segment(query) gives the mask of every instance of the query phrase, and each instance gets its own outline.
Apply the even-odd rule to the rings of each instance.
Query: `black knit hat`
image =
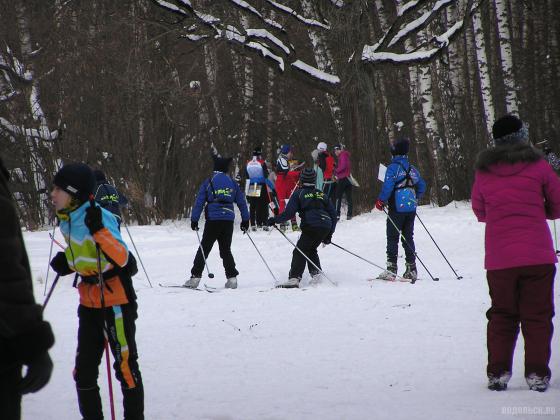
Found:
[[[338,143],[333,146],[333,150],[341,150],[343,149],[343,145],[339,143]]]
[[[253,156],[261,156],[262,154],[262,150],[260,146],[256,146],[253,151]]]
[[[96,184],[95,177],[90,167],[83,163],[71,163],[63,166],[55,175],[53,183],[57,186],[65,191],[72,196],[76,198],[81,202],[84,202],[88,200],[91,194],[93,194]]]
[[[229,164],[230,164],[232,160],[231,156],[230,158],[223,158],[216,155],[212,156],[214,162],[213,169],[214,171],[223,172],[225,173],[229,171]]]
[[[303,186],[315,186],[316,182],[316,173],[313,169],[309,168],[306,168],[301,172],[300,177],[300,181]]]
[[[492,128],[492,133],[495,145],[512,145],[514,144],[528,141],[528,129],[521,119],[514,115],[510,114],[502,117],[495,121]]]
[[[407,155],[409,151],[409,147],[410,141],[408,138],[402,137],[404,138],[399,138],[394,141],[391,145],[391,154],[395,156],[402,155]]]

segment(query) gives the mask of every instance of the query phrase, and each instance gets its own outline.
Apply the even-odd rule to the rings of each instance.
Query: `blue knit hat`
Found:
[[[282,154],[288,154],[291,150],[291,145],[287,144],[283,144],[285,145],[282,145],[280,150]]]

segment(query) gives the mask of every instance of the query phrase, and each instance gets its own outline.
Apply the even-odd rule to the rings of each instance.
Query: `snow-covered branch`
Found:
[[[434,3],[418,17],[411,21],[407,21],[410,12],[426,6],[426,0],[409,2],[400,9],[397,17],[383,38],[374,45],[365,45],[362,51],[362,61],[372,63],[389,62],[405,64],[424,62],[430,60],[448,46],[452,39],[460,33],[466,23],[485,0],[469,0],[456,21],[442,33],[435,35],[411,49],[405,47],[412,44],[403,42],[425,28],[443,9],[452,5],[457,5],[457,0],[439,0]]]
[[[26,69],[23,63],[15,56],[10,48],[7,46],[5,51],[0,51],[0,101],[7,110],[10,108],[10,103],[13,101],[24,91],[29,92],[26,100],[28,103],[27,107],[33,120],[39,124],[38,128],[27,128],[9,120],[4,117],[0,117],[0,131],[7,132],[10,136],[49,141],[56,139],[58,136],[58,130],[51,131],[48,126],[46,117],[40,103],[38,83],[32,71]],[[17,89],[14,85],[20,83],[22,89]],[[5,112],[5,115],[10,112]]]
[[[221,39],[264,57],[270,64],[283,73],[293,70],[314,82],[320,82],[327,90],[340,85],[341,78],[334,66],[325,67],[318,49],[327,51],[332,39],[329,33],[335,32],[318,11],[312,11],[309,2],[299,2],[300,10],[295,10],[293,1],[289,6],[280,0],[228,0],[230,9],[238,9],[233,14],[227,5],[211,2],[199,2],[196,7],[188,0],[152,0],[156,5],[181,16],[181,30],[187,32],[183,37],[195,42]],[[399,4],[392,24],[374,45],[356,45],[355,50],[362,51],[361,58],[362,63],[392,62],[405,64],[429,61],[447,46],[451,40],[462,30],[465,22],[484,0],[413,0]],[[441,33],[433,34],[417,45],[409,41],[421,31],[425,30],[431,22],[442,17],[450,6],[460,7],[465,4],[461,13],[456,14],[457,20],[443,26]],[[299,40],[297,33],[302,30],[309,32],[314,49],[315,63],[309,63],[309,56],[305,50],[310,45],[293,45],[290,35]],[[355,9],[340,0],[331,0],[333,16],[342,15],[337,21],[344,21],[343,13],[356,13]],[[320,49],[316,40],[321,37]],[[282,20],[283,15],[293,19]],[[329,58],[329,63],[335,63]]]

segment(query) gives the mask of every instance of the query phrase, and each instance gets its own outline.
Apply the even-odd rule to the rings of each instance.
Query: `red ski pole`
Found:
[[[114,420],[116,419],[114,406],[114,402],[112,382],[112,376],[110,366],[110,357],[108,341],[108,326],[105,318],[105,314],[104,287],[104,282],[103,275],[101,267],[101,261],[100,246],[96,241],[97,260],[98,278],[99,279],[100,295],[102,313],[104,320],[104,331],[105,339],[104,344],[106,359],[107,373],[109,393],[110,403],[111,419]],[[90,195],[90,205],[95,208],[95,201],[93,195]]]

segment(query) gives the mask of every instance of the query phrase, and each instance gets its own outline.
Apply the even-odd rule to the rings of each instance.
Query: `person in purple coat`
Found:
[[[492,305],[486,314],[488,319],[487,334],[488,359],[487,372],[489,390],[506,390],[511,375],[514,350],[520,326],[525,340],[525,377],[530,389],[542,392],[547,389],[552,374],[549,366],[553,328],[552,319],[554,315],[553,288],[557,260],[547,220],[560,218],[560,180],[541,153],[530,145],[527,126],[516,116],[506,115],[495,122],[493,126],[494,147],[480,153],[477,159],[474,185],[472,189],[472,208],[478,220],[485,223],[485,266]]]
[[[337,158],[337,162],[335,170],[336,184],[336,206],[337,220],[340,220],[342,201],[342,197],[345,196],[347,203],[347,220],[351,220],[353,215],[352,190],[352,184],[350,180],[351,166],[350,157],[350,153],[346,150],[344,146],[340,144],[336,144],[334,147],[334,152]]]

